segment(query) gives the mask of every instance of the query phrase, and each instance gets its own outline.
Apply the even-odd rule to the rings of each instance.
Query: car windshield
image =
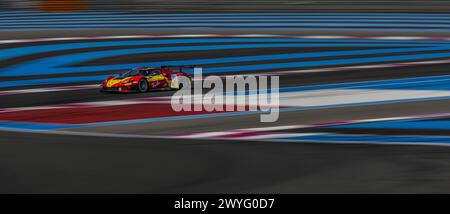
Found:
[[[130,70],[126,72],[118,75],[119,78],[121,78],[133,76],[139,75],[140,71],[138,70]]]

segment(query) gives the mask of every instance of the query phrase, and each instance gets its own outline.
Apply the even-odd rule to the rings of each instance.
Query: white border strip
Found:
[[[0,96],[3,95],[25,94],[28,93],[36,93],[49,92],[66,91],[77,90],[92,89],[99,88],[99,84],[94,84],[92,85],[84,85],[68,86],[54,87],[36,88],[26,89],[16,90],[0,91]]]
[[[193,138],[204,139],[202,138],[211,139],[219,139],[242,140],[261,140],[273,138],[277,137],[281,135],[290,135],[294,136],[306,134],[312,134],[310,133],[271,133],[271,131],[276,131],[296,129],[324,127],[330,126],[341,125],[346,125],[362,123],[366,123],[387,121],[404,120],[419,119],[439,117],[445,117],[450,116],[450,113],[438,113],[440,114],[417,115],[412,116],[396,117],[377,118],[356,120],[343,121],[320,123],[309,124],[299,125],[288,125],[282,126],[264,127],[252,128],[240,129],[225,131],[220,131],[200,133],[192,133],[184,135],[179,135],[175,138]],[[239,133],[245,135],[241,137],[227,137],[231,134],[236,134]],[[268,132],[265,134],[260,134],[260,132]],[[246,133],[249,136],[245,136]]]
[[[176,35],[133,35],[111,36],[97,36],[75,37],[68,37],[46,38],[19,39],[9,40],[0,40],[0,44],[30,43],[37,42],[62,41],[87,40],[94,40],[117,39],[133,39],[156,38],[184,38],[207,37],[271,37],[290,38],[313,39],[357,39],[380,40],[441,40],[450,40],[450,37],[429,37],[407,36],[353,36],[331,35],[316,35],[310,36],[288,35],[264,34],[178,34],[180,35],[174,34]]]

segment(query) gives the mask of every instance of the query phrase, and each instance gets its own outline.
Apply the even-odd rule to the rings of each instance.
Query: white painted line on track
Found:
[[[195,133],[187,135],[180,135],[176,138],[203,138],[207,139],[212,138],[228,139],[237,140],[269,140],[273,138],[280,138],[289,137],[304,136],[326,134],[328,133],[271,133],[271,131],[284,131],[293,129],[325,127],[339,125],[346,125],[364,123],[379,122],[388,121],[407,120],[420,119],[442,117],[446,117],[450,116],[450,113],[440,113],[436,114],[419,115],[398,117],[375,118],[355,120],[341,121],[308,124],[296,125],[290,125],[278,126],[266,127],[250,128],[240,129],[225,131],[216,131],[212,136],[208,136],[209,132]],[[232,133],[236,133],[243,134],[243,136],[226,137]],[[245,136],[245,134],[249,134],[249,136]],[[223,136],[219,134],[224,133]],[[254,134],[259,133],[261,134]]]
[[[380,36],[354,36],[332,35],[313,35],[309,36],[291,35],[264,34],[174,34],[172,35],[132,35],[110,36],[97,36],[75,37],[68,37],[46,38],[19,39],[9,40],[0,40],[0,44],[28,43],[39,42],[60,41],[83,40],[127,39],[162,38],[181,38],[204,37],[270,37],[289,38],[312,39],[355,39],[378,40],[450,40],[450,37],[428,37],[406,36]]]
[[[210,132],[198,133],[183,135],[178,136],[181,138],[211,138],[223,136],[227,135],[238,134],[242,132],[238,131],[220,131],[218,132]],[[174,137],[179,137],[177,136],[176,136]]]
[[[50,92],[63,91],[80,90],[97,88],[100,86],[96,84],[94,85],[84,85],[68,86],[54,87],[36,88],[26,89],[14,90],[0,91],[0,96],[3,95],[25,94],[28,93],[37,93]]]
[[[428,39],[436,40],[439,38],[435,37],[419,37],[409,36],[411,37],[405,36],[390,36],[387,36],[383,37],[368,37],[372,39],[383,40],[430,40]],[[438,40],[442,40],[445,38],[441,38]]]

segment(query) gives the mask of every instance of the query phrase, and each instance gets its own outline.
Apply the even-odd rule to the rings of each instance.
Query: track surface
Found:
[[[420,27],[419,14],[395,14],[395,19],[406,15],[413,25],[404,30],[394,29],[381,33],[368,29],[336,29],[326,20],[326,28],[304,31],[295,27],[274,32],[262,29],[226,29],[216,26],[201,30],[181,29],[164,31],[130,29],[101,31],[71,28],[70,34],[57,30],[14,31],[0,24],[2,41],[14,39],[18,41],[0,43],[0,66],[1,98],[7,101],[0,103],[0,192],[7,193],[335,193],[391,193],[448,192],[448,160],[450,137],[448,58],[450,43],[445,26],[430,26],[435,22],[446,22],[450,17],[443,14]],[[171,91],[121,95],[100,93],[92,86],[109,74],[140,64],[201,64],[209,74],[275,73],[280,76],[281,103],[284,107],[276,123],[259,123],[259,114],[218,113],[214,114],[174,114],[166,102],[158,102],[175,93]],[[59,41],[23,41],[19,39],[71,37],[107,35],[177,35],[172,38],[75,38]],[[349,22],[366,21],[370,18],[346,15]],[[188,34],[218,34],[184,37]],[[377,19],[386,15],[371,14]],[[271,21],[266,21],[262,27],[267,28]],[[255,32],[266,36],[247,35]],[[304,23],[299,18],[292,23]],[[311,14],[303,16],[311,20]]]

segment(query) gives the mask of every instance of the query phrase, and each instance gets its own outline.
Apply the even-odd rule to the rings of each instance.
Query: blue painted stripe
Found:
[[[365,135],[349,135],[327,134],[322,135],[300,136],[282,138],[272,139],[275,141],[291,141],[296,142],[294,141],[311,142],[361,142],[384,143],[444,143],[446,144],[450,143],[450,136],[387,136]]]
[[[266,64],[250,65],[234,66],[220,67],[205,69],[203,73],[233,72],[252,71],[287,68],[297,68],[319,66],[331,66],[352,64],[367,63],[376,63],[398,61],[408,61],[417,60],[434,59],[441,58],[450,57],[450,53],[430,53],[428,54],[418,54],[410,55],[390,56],[374,57],[360,58],[352,58],[346,59],[326,60],[312,61],[302,62],[296,62],[278,63]]]
[[[410,48],[395,48],[385,49],[361,50],[339,51],[308,52],[281,54],[262,55],[252,56],[229,57],[217,58],[200,59],[188,60],[179,60],[167,61],[151,62],[151,64],[163,65],[166,64],[191,64],[202,65],[224,63],[230,63],[258,61],[272,60],[295,59],[301,59],[321,57],[340,56],[354,56],[374,54],[395,53],[418,52],[431,51],[435,51],[450,50],[450,46],[442,46],[440,47],[432,47]]]
[[[421,32],[450,32],[450,29],[440,28],[389,28],[359,27],[347,28],[343,27],[341,28],[337,28],[327,27],[329,28],[321,27],[310,28],[304,27],[279,27],[275,26],[270,28],[271,31],[296,30],[330,30],[353,31],[357,30],[362,31],[367,31],[390,32],[405,32],[416,31],[420,29]],[[63,26],[59,27],[51,27],[47,25],[40,27],[35,27],[31,26],[27,27],[0,27],[0,31],[7,31],[14,30],[21,31],[44,30],[53,30],[58,29],[62,30],[79,29],[83,29],[87,30],[92,29],[136,29],[136,28],[143,29],[173,30],[175,27],[164,27],[146,26],[146,27],[127,24],[128,25],[104,26],[99,26],[95,27],[91,26],[73,27],[75,26],[67,27]],[[219,27],[211,26],[207,27],[193,26],[188,26],[184,27],[180,27],[180,29],[189,30],[207,30],[216,31],[217,29],[232,30],[239,30],[245,28],[248,30],[249,27]],[[268,30],[268,27],[251,27],[251,30]]]
[[[363,50],[341,51],[328,51],[322,52],[302,53],[280,54],[252,56],[236,57],[230,57],[206,59],[180,60],[149,62],[126,64],[105,65],[93,66],[81,66],[66,68],[61,68],[67,65],[59,63],[63,63],[63,60],[57,59],[52,59],[51,65],[59,68],[54,72],[59,74],[64,73],[86,72],[115,70],[124,69],[128,69],[132,67],[151,65],[155,66],[171,64],[175,65],[186,64],[204,65],[224,63],[252,62],[256,63],[259,61],[275,60],[298,59],[305,59],[318,57],[341,56],[357,56],[367,54],[397,53],[425,51],[450,50],[450,47],[444,46],[442,47],[410,48],[377,49],[373,50]],[[25,71],[30,67],[38,66],[42,68],[41,65],[36,65],[32,63],[21,69],[19,64],[19,69]],[[206,72],[214,72],[214,69],[220,69],[219,67],[213,68],[205,69]],[[97,57],[93,57],[92,60],[102,56],[97,54]],[[390,60],[395,60],[396,56],[392,56]],[[46,69],[46,73],[52,71],[51,69]],[[0,76],[4,74],[1,71]],[[23,72],[25,75],[27,72]],[[5,71],[8,72],[6,68]]]
[[[22,122],[4,121],[0,121],[0,130],[14,129],[25,130],[49,130],[54,129],[69,128],[78,127],[77,125],[61,124],[40,123]]]
[[[446,75],[442,76],[422,77],[412,78],[408,78],[389,80],[343,83],[333,84],[315,85],[309,86],[287,87],[278,89],[281,93],[290,92],[296,92],[313,90],[336,89],[391,89],[416,90],[450,90],[449,86],[450,84],[450,75]],[[101,81],[105,79],[108,75],[96,75],[92,76],[61,77],[57,78],[48,78],[28,80],[10,81],[5,81],[1,82],[1,87],[8,87],[27,86],[53,84],[84,82]],[[247,94],[253,94],[257,91],[244,92]],[[435,84],[428,84],[429,88],[425,85],[427,82]],[[400,85],[403,87],[394,87]]]
[[[245,42],[249,43],[254,42],[301,42],[316,43],[321,42],[326,43],[330,42],[334,43],[347,44],[350,46],[356,43],[369,43],[390,44],[395,45],[395,43],[400,44],[409,44],[412,46],[424,46],[424,44],[437,45],[449,44],[450,41],[439,41],[417,40],[406,41],[404,40],[376,40],[360,39],[356,40],[352,39],[311,39],[289,38],[202,38],[196,38],[194,39],[156,39],[142,40],[120,41],[96,42],[89,42],[71,43],[48,45],[38,45],[26,47],[14,48],[0,50],[0,59],[5,60],[10,58],[29,55],[54,51],[62,51],[66,50],[90,48],[103,47],[114,47],[138,45],[149,45],[172,44],[181,44],[196,43],[200,44],[211,43],[222,43]]]
[[[134,23],[130,24],[126,24],[126,27],[134,26],[137,27],[263,27],[300,27],[332,27],[330,28],[341,27],[346,28],[351,27],[355,28],[364,27],[368,27],[372,28],[376,27],[381,28],[385,28],[389,27],[394,28],[402,28],[400,27],[417,29],[424,28],[446,28],[450,27],[450,24],[429,24],[431,23],[423,24],[398,24],[380,23],[382,24],[374,23],[363,23],[365,24],[357,23],[184,23],[150,24],[143,23],[141,24]],[[89,23],[79,24],[69,24],[56,22],[51,24],[47,23],[37,24],[28,24],[22,25],[18,24],[10,28],[41,27],[60,27],[64,28],[71,27],[80,27],[84,28],[93,27],[97,28],[114,27],[120,26],[120,24],[110,24],[106,23],[94,24]],[[7,26],[0,26],[1,27],[9,27]]]
[[[183,44],[196,43],[200,44],[213,43],[225,43],[248,42],[317,42],[317,40],[306,40],[291,38],[202,38],[197,38],[193,39],[156,39],[142,40],[120,41],[94,42],[67,43],[63,44],[43,45],[15,48],[0,50],[0,59],[4,60],[10,58],[23,56],[41,53],[58,51],[62,51],[87,48],[110,47],[130,46],[135,45],[151,45],[174,44]],[[335,42],[339,42],[336,39]]]
[[[370,123],[352,124],[346,125],[332,126],[335,128],[379,128],[400,129],[417,129],[434,130],[438,129],[445,130],[450,130],[450,121],[422,121],[418,120],[412,121],[408,120],[410,121],[392,121],[376,122]]]
[[[120,41],[94,42],[80,42],[59,44],[47,45],[39,45],[26,47],[14,48],[0,50],[0,59],[5,60],[10,58],[55,51],[61,51],[87,48],[108,47],[114,47],[138,45],[150,45],[173,44],[183,44],[196,43],[200,44],[215,43],[228,43],[245,42],[249,43],[254,42],[299,42],[316,43],[320,42],[333,43],[344,43],[350,45],[354,43],[394,44],[403,44],[401,45],[410,44],[407,46],[413,46],[438,45],[449,44],[450,41],[438,41],[416,40],[411,41],[393,40],[367,40],[361,39],[348,41],[340,39],[309,39],[287,38],[195,38],[191,39],[154,39],[142,40]]]
[[[362,87],[357,87],[360,88],[374,89],[391,90],[450,90],[450,81],[447,79],[441,79],[443,80],[438,80],[422,81],[418,82],[402,83],[393,84],[385,85],[381,85]]]
[[[282,44],[253,44],[231,45],[217,45],[193,46],[171,47],[145,48],[126,49],[118,50],[98,51],[94,52],[70,54],[31,61],[21,64],[3,69],[0,76],[9,76],[32,75],[50,74],[54,73],[59,74],[73,72],[73,69],[61,68],[60,67],[85,61],[101,58],[131,54],[169,52],[184,51],[217,50],[253,48],[294,47],[348,47],[348,44],[307,44],[286,43]],[[203,73],[226,72],[233,72],[253,70],[272,69],[282,68],[301,67],[323,65],[339,65],[351,63],[377,62],[381,62],[397,60],[410,60],[434,58],[450,56],[450,53],[435,53],[433,54],[422,54],[403,56],[375,57],[369,58],[348,59],[336,60],[327,60],[307,62],[302,62],[280,63],[243,66],[232,66],[216,68],[210,68]],[[351,47],[375,47],[392,46],[384,44],[352,44]],[[124,69],[119,65],[112,65],[107,67],[111,70]],[[101,69],[106,69],[104,65]],[[398,46],[405,46],[403,45],[395,45]],[[145,62],[147,64],[152,62]]]
[[[430,85],[435,86],[434,83],[438,83],[441,87],[437,88],[433,87],[432,90],[448,90],[448,86],[450,83],[450,75],[445,75],[443,76],[420,77],[410,78],[406,78],[389,80],[373,81],[356,82],[346,83],[330,84],[307,86],[291,87],[281,88],[279,92],[294,92],[312,90],[335,89],[395,89],[415,89],[419,88],[422,90],[427,90],[428,88],[422,86],[428,83],[433,83]],[[400,85],[402,87],[397,87]]]
[[[450,75],[445,75],[443,76],[422,77],[410,78],[406,78],[390,80],[368,81],[331,84],[317,85],[307,86],[285,87],[278,90],[280,93],[295,92],[307,91],[316,90],[339,89],[341,90],[346,89],[359,89],[382,90],[387,90],[385,89],[393,90],[397,89],[398,90],[450,90]],[[247,91],[235,93],[236,92],[228,93],[227,94],[247,95],[250,94],[262,93],[266,93],[265,91],[259,91],[254,90],[250,91]],[[271,93],[270,88],[267,93]]]
[[[388,80],[369,81],[328,84],[307,86],[285,87],[278,90],[280,93],[293,92],[297,92],[315,90],[338,89],[379,89],[392,89],[392,88],[404,90],[449,90],[450,79],[450,75],[445,75],[441,76],[421,77],[407,78]],[[250,94],[263,93],[260,91],[253,90],[251,91],[239,92],[238,95]],[[431,86],[431,88],[427,88],[426,86]],[[270,93],[271,89],[266,92]],[[438,85],[441,87],[436,87]]]
[[[303,22],[313,23],[312,26],[316,24],[332,24],[338,22],[343,25],[355,23],[394,23],[398,24],[407,23],[432,23],[437,24],[450,23],[450,19],[427,19],[429,20],[418,19],[414,20],[410,19],[387,19],[365,20],[341,19],[322,19],[300,18],[295,19],[289,18],[267,19],[255,19],[237,18],[233,17],[233,18],[212,17],[201,19],[175,18],[167,18],[151,19],[149,20],[141,18],[125,18],[127,19],[117,18],[95,18],[95,21],[91,18],[63,19],[64,18],[23,20],[12,19],[10,20],[0,19],[0,26],[42,25],[59,25],[63,23],[68,25],[73,24],[101,25],[102,24],[120,24],[124,23],[137,24],[166,23],[191,23],[192,25],[199,24],[207,24],[222,23],[231,24],[245,22],[257,23],[271,25],[278,23]]]
[[[433,23],[446,22],[450,20],[450,17],[440,18],[425,17],[405,18],[395,18],[381,17],[372,19],[363,17],[359,18],[351,17],[266,17],[262,16],[258,17],[186,17],[132,17],[110,16],[84,16],[70,17],[58,16],[56,17],[20,17],[0,18],[0,22],[5,23],[9,22],[26,23],[34,24],[62,20],[73,22],[77,22],[92,20],[93,23],[108,20],[116,20],[129,21],[133,20],[152,21],[160,21],[165,20],[169,21],[184,20],[192,20],[193,22],[210,21],[228,21],[258,21],[262,22],[262,21],[270,23],[272,21],[308,21],[332,23],[335,22],[341,22],[345,23],[352,22],[368,23],[385,22],[392,21],[390,22],[413,23],[424,23],[422,22]]]
[[[408,15],[419,16],[449,16],[448,14],[444,13],[405,12],[398,13],[394,12],[216,12],[212,13],[182,12],[175,12],[159,13],[157,12],[149,14],[154,16],[161,15],[221,15],[253,15],[257,14],[266,15],[294,15],[298,14],[315,15],[381,15],[404,16]],[[89,14],[94,13],[121,14],[119,13],[126,14],[143,14],[147,15],[149,13],[129,12],[106,11],[104,12],[91,11],[75,12],[47,12],[25,11],[3,11],[3,13],[15,13],[20,14],[18,13],[27,14],[76,14],[85,13]]]
[[[361,19],[368,18],[442,18],[448,18],[449,14],[423,13],[155,13],[149,14],[129,13],[107,12],[102,13],[100,12],[58,13],[35,13],[8,13],[0,14],[0,17],[64,17],[77,18],[81,16],[84,17],[155,17],[287,17],[300,17],[304,16],[311,17],[330,17],[334,18],[338,17],[361,18]]]
[[[450,21],[448,14],[393,14],[373,13],[368,14],[328,13],[292,13],[288,14],[280,13],[241,13],[189,14],[138,14],[116,13],[107,14],[97,13],[62,13],[58,14],[44,13],[28,13],[22,14],[0,14],[0,21],[7,21],[7,23],[0,24],[2,30],[21,29],[71,29],[108,28],[112,27],[123,28],[143,28],[141,27],[153,28],[157,27],[162,28],[178,27],[201,28],[208,27],[212,28],[223,27],[246,27],[255,26],[274,27],[278,30],[288,27],[300,27],[305,30],[309,27],[328,27],[327,30],[337,26],[342,28],[355,27],[362,30],[400,31],[411,30],[419,28],[445,28],[449,25],[441,23]],[[173,24],[155,25],[118,24],[140,18],[134,22],[150,22],[157,23],[162,20],[166,20],[170,19],[179,21]],[[213,25],[204,23],[178,23],[189,21],[184,19],[194,19],[216,20]],[[108,21],[103,21],[96,25],[92,20],[98,21],[101,19],[121,19],[114,22],[118,25],[108,25]],[[243,21],[248,19],[254,23],[236,23],[230,24],[216,22],[231,20]],[[388,29],[384,27],[403,27],[411,29]],[[284,23],[289,19],[292,21],[297,21],[302,23]],[[283,23],[271,23],[271,21],[278,21],[284,19]],[[60,24],[62,22],[57,20],[66,19],[66,23]],[[82,22],[83,19],[90,19],[89,22]],[[441,31],[445,32],[449,29],[437,29]],[[255,23],[266,20],[267,23]],[[44,21],[52,21],[52,17],[55,21],[50,23]],[[32,24],[43,24],[39,27]],[[338,23],[324,23],[326,22],[340,22]],[[354,30],[350,28],[341,30]],[[312,22],[323,22],[321,23],[310,23]],[[7,27],[10,25],[15,27]]]

